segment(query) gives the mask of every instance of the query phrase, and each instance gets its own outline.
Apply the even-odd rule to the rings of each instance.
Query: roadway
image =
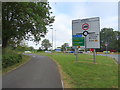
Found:
[[[32,59],[28,62],[20,67],[10,72],[3,76],[2,87],[5,88],[61,88],[62,90],[62,85],[59,72],[58,73],[58,69],[56,63],[54,62],[49,58],[45,56],[41,56],[32,54],[28,54],[32,56]]]

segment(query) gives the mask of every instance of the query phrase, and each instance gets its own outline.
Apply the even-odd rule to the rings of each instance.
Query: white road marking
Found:
[[[64,84],[62,79],[61,81],[63,90],[64,90]]]

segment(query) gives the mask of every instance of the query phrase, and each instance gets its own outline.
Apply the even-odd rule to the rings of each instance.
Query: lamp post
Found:
[[[53,49],[53,28],[49,28],[52,30],[52,47],[51,52]]]
[[[56,48],[56,29],[55,31],[55,50]]]

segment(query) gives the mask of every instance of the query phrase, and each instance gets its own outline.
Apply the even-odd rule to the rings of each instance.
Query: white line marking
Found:
[[[35,57],[37,56],[32,56]]]
[[[64,87],[63,80],[61,80],[63,90],[64,90]]]

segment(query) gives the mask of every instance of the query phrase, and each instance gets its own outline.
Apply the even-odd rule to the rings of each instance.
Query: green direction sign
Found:
[[[84,37],[74,37],[72,38],[73,46],[84,46]]]

